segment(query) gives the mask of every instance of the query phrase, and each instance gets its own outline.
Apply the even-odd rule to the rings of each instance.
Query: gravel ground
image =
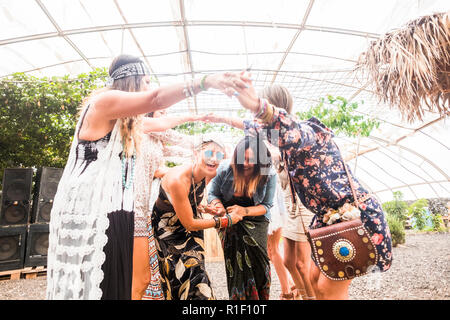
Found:
[[[408,234],[404,245],[394,248],[394,261],[390,271],[383,273],[378,273],[355,279],[350,288],[350,299],[357,300],[405,300],[409,299],[416,300],[450,300],[450,233],[434,234],[422,234]],[[46,276],[33,279],[7,280],[0,281],[0,300],[41,300],[45,298]],[[228,299],[226,283],[225,270],[223,262],[208,262],[207,269],[212,282],[216,298],[223,300]],[[277,299],[280,293],[280,286],[275,270],[272,265],[272,276],[271,299]]]

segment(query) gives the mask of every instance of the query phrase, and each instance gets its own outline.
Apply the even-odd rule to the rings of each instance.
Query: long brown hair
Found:
[[[260,136],[255,137],[249,136],[245,136],[237,145],[234,151],[230,165],[233,171],[234,181],[234,191],[239,194],[242,194],[251,198],[259,186],[265,184],[267,181],[269,172],[271,165],[271,156],[269,151]],[[244,174],[244,167],[245,151],[248,149],[252,149],[256,162],[254,165],[252,174],[248,183],[245,181]]]

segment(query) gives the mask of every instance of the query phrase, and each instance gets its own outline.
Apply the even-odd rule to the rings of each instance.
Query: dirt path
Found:
[[[417,299],[421,300],[436,299],[450,300],[450,233],[442,234],[408,234],[405,245],[394,248],[394,262],[392,268],[388,272],[375,274],[355,279],[350,288],[350,298],[360,300],[387,299],[392,300]],[[0,300],[41,300],[45,298],[46,280],[44,276],[36,279],[5,280],[0,282]],[[212,282],[214,291],[217,299],[228,299],[224,266],[223,262],[207,263],[207,269]],[[272,266],[272,276],[271,299],[277,299],[280,293],[279,280]]]

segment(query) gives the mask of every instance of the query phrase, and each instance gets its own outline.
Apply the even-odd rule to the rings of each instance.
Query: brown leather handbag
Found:
[[[313,253],[316,263],[323,274],[328,278],[332,280],[347,280],[367,274],[375,266],[378,261],[378,254],[369,234],[359,218],[353,220],[341,222],[320,228],[308,230],[303,223],[303,217],[301,220]],[[343,162],[347,174],[354,199],[354,206],[358,209],[359,203],[352,180],[345,163]],[[294,203],[296,199],[290,175],[289,177],[291,190]]]

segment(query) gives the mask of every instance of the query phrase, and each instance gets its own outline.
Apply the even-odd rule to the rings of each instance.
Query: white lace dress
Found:
[[[127,189],[122,188],[122,164],[120,156],[123,150],[119,126],[115,125],[112,132],[100,140],[92,142],[83,142],[78,139],[78,132],[86,112],[87,107],[76,127],[75,133],[68,160],[61,179],[55,196],[51,215],[47,264],[47,299],[101,299],[103,293],[99,286],[104,278],[102,267],[106,257],[104,248],[108,241],[108,237],[106,233],[110,223],[108,214],[118,212],[133,212],[133,186]],[[127,160],[126,165],[129,173],[132,169],[132,162]]]

